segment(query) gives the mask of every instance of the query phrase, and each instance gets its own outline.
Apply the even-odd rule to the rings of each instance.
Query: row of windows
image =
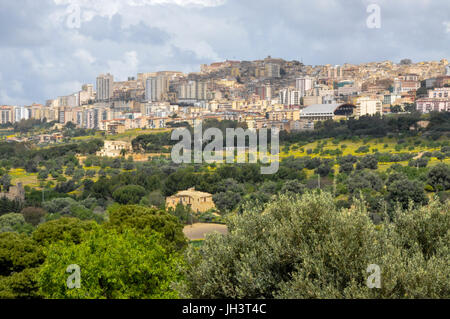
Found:
[[[438,93],[434,93],[434,97],[448,97],[448,95],[449,97],[448,92],[443,93],[445,94],[441,93],[437,94]]]

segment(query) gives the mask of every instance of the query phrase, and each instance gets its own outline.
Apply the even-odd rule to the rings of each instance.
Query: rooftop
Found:
[[[198,198],[207,197],[213,196],[211,194],[203,192],[197,191],[196,192],[195,188],[193,188],[183,191],[181,191],[174,195],[175,196],[185,196]]]
[[[302,114],[305,115],[315,113],[334,113],[334,111],[340,106],[344,104],[313,104],[315,105],[311,105],[302,110]]]

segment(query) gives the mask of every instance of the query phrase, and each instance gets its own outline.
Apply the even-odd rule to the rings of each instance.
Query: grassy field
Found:
[[[432,152],[440,150],[440,147],[434,148],[427,145],[428,142],[422,139],[415,138],[405,138],[406,143],[410,142],[406,148],[398,149],[398,139],[394,138],[385,138],[365,140],[345,140],[337,142],[333,138],[321,140],[301,146],[292,144],[287,152],[285,147],[281,146],[280,157],[282,159],[289,157],[317,157],[335,159],[337,155],[322,154],[328,150],[332,151],[339,150],[343,151],[341,156],[353,155],[356,156],[364,156],[370,154],[374,154],[377,150],[381,153],[388,153],[392,154],[407,153],[420,154],[424,152]],[[9,174],[11,175],[13,184],[20,182],[31,187],[40,188],[40,183],[36,174],[28,173],[22,169],[12,169]],[[139,135],[146,134],[154,134],[170,130],[132,130],[122,134],[106,137],[109,139],[126,140],[125,139],[131,140]],[[399,164],[404,166],[408,166],[408,161],[403,161],[399,162],[378,162],[378,171],[383,172],[394,164]],[[434,166],[442,162],[450,165],[450,158],[441,161],[434,157],[429,160],[428,166]],[[138,154],[140,158],[135,158],[135,161],[146,161],[150,157],[157,157],[162,154]],[[98,167],[83,167],[87,171],[94,170],[97,172],[102,168]],[[315,175],[314,171],[305,169],[305,171],[308,177]],[[367,147],[369,151],[365,153],[357,152],[362,147]],[[50,176],[45,182],[51,181],[56,185],[58,181]],[[334,165],[335,172],[339,172],[339,165]],[[98,179],[97,173],[92,179],[95,183]],[[85,157],[79,157],[80,163],[84,162]],[[215,170],[217,167],[209,167],[210,170]],[[71,176],[62,175],[69,180]],[[415,145],[415,141],[417,144],[419,140],[421,145]],[[94,138],[92,136],[82,138]],[[163,154],[167,157],[171,154]],[[236,162],[239,157],[235,157]],[[66,167],[63,167],[64,172]]]
[[[290,148],[288,152],[285,152],[282,147],[280,151],[280,157],[281,159],[289,157],[304,157],[308,156],[313,158],[316,157],[333,159],[337,157],[333,155],[320,154],[328,150],[332,151],[339,150],[343,151],[341,156],[346,156],[350,155],[357,156],[363,156],[373,154],[377,151],[380,153],[387,153],[394,154],[407,153],[420,154],[426,152],[440,151],[440,147],[436,148],[427,146],[422,144],[418,145],[409,146],[400,150],[396,149],[398,142],[398,138],[389,138],[384,138],[354,141],[352,140],[344,140],[333,143],[335,141],[333,138],[316,141],[302,146],[294,144]],[[385,171],[394,164],[399,164],[403,166],[408,166],[409,161],[402,161],[398,162],[378,162],[378,171],[383,172]],[[441,161],[434,157],[429,160],[428,166],[434,166],[442,162],[450,165],[450,158]],[[367,153],[357,152],[360,148],[366,146],[370,150]],[[427,143],[423,140],[415,138],[405,138],[405,141],[419,141]],[[314,170],[306,170],[307,176],[310,177],[314,175]],[[334,169],[337,173],[339,170],[339,165],[335,165]],[[308,150],[313,151],[308,155]]]
[[[20,181],[24,186],[27,185],[31,187],[39,187],[39,182],[37,178],[37,174],[35,173],[29,173],[27,172],[23,169],[12,169],[8,172],[11,177],[11,181],[13,185],[17,185]]]
[[[341,141],[337,144],[333,144],[334,139],[325,139],[304,145],[305,146],[296,146],[299,148],[295,149],[292,145],[288,153],[283,152],[279,155],[283,158],[291,156],[298,157],[307,156],[316,157],[318,156],[331,158],[335,156],[322,155],[311,153],[313,154],[307,154],[307,150],[314,150],[318,148],[320,144],[326,142],[326,146],[321,146],[320,149],[324,151],[329,150],[333,151],[338,149],[343,152],[342,156],[352,155],[357,156],[362,156],[368,154],[373,154],[375,149],[376,150],[381,153],[388,153],[395,154],[408,152],[410,153],[431,152],[439,150],[441,148],[432,148],[421,145],[414,145],[412,149],[403,149],[397,152],[396,147],[398,144],[398,139],[392,138],[388,138],[372,139],[365,143],[361,140],[356,142],[351,140],[345,140]],[[357,149],[366,146],[371,150],[367,153],[357,153]],[[404,139],[407,141],[410,139]]]
[[[128,130],[125,132],[120,134],[114,135],[110,135],[106,136],[106,140],[112,140],[117,141],[117,140],[130,142],[137,137],[141,135],[156,134],[160,133],[169,132],[172,130],[170,129],[135,129],[133,130]]]
[[[112,135],[107,135],[105,136],[98,132],[94,135],[77,137],[72,138],[73,141],[85,141],[93,139],[98,139],[116,141],[125,141],[130,142],[137,137],[141,135],[156,134],[166,132],[170,132],[172,129],[132,129],[120,134]]]

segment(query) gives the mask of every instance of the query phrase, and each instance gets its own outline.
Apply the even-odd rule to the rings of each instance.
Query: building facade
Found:
[[[193,211],[198,213],[201,212],[206,212],[211,209],[215,209],[216,207],[213,201],[212,195],[208,193],[196,191],[194,187],[185,191],[181,191],[174,195],[166,199],[166,208],[168,209],[170,208],[175,209],[179,204],[190,207]]]
[[[97,95],[96,97],[98,101],[106,101],[110,100],[113,96],[113,89],[114,77],[110,74],[109,73],[105,75],[103,74],[97,77]]]
[[[369,97],[362,97],[357,99],[355,104],[356,106],[356,116],[374,115],[378,113],[378,114],[382,115],[383,114],[383,110],[382,103],[380,100],[371,98]]]

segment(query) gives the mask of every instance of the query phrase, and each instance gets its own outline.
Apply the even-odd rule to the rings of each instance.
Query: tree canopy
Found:
[[[450,298],[448,264],[450,227],[449,202],[444,204],[434,201],[427,207],[408,210],[397,209],[393,223],[386,221],[380,225],[375,225],[370,219],[364,205],[360,202],[349,209],[337,209],[330,194],[307,194],[300,197],[282,196],[262,208],[248,208],[242,215],[236,216],[229,221],[229,234],[225,236],[215,234],[208,237],[201,248],[190,248],[187,254],[186,282],[180,287],[184,297],[203,298],[419,298]],[[366,269],[373,263],[381,268],[381,289],[369,289],[366,284],[369,274]]]

